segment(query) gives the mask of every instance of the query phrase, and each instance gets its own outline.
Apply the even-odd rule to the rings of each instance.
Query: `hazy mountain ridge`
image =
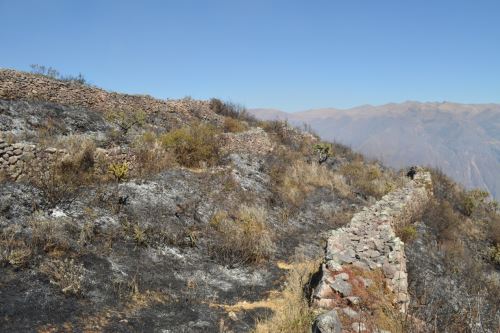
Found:
[[[497,199],[500,193],[500,104],[463,104],[444,102],[420,103],[411,101],[398,104],[394,103],[378,106],[366,105],[349,109],[336,109],[332,108],[316,109],[293,113],[288,113],[277,110],[257,109],[250,110],[251,113],[262,119],[286,119],[295,124],[307,123],[325,139],[338,141],[349,145],[365,154],[382,160],[392,166],[399,167],[414,164],[437,166],[467,187],[480,187],[488,190]]]

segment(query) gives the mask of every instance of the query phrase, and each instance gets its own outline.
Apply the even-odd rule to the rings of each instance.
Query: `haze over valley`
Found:
[[[346,144],[368,156],[379,159],[391,166],[398,168],[416,164],[438,167],[468,188],[480,188],[485,189],[498,199],[500,195],[500,104],[460,104],[447,102],[435,103],[412,102],[395,103],[378,106],[367,105],[348,109],[325,108],[293,113],[288,113],[273,109],[251,109],[250,112],[259,118],[268,120],[279,119],[287,119],[295,125],[308,124],[324,139],[337,141]]]

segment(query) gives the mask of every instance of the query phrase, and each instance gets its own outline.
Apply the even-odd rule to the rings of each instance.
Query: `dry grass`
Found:
[[[17,225],[12,225],[1,230],[0,231],[0,262],[4,262],[9,264],[17,268],[26,266],[31,258],[33,253],[32,249],[28,246],[23,238],[22,232],[22,228]]]
[[[31,245],[34,250],[40,249],[46,252],[67,252],[76,244],[72,236],[80,236],[77,228],[67,221],[62,219],[53,219],[36,216],[30,221],[31,235]]]
[[[73,259],[57,260],[59,259],[48,259],[42,263],[40,267],[40,271],[49,277],[51,283],[57,285],[63,293],[77,295],[81,293],[83,288],[83,283],[85,271],[82,264],[75,264]]]
[[[302,160],[295,160],[282,176],[282,179],[280,183],[280,191],[292,204],[299,205],[306,196],[315,189],[321,187],[326,187],[337,192],[344,197],[348,197],[351,193],[349,188],[345,181],[343,176],[330,170],[325,166],[314,163],[308,163]]]
[[[258,322],[254,331],[256,333],[309,333],[314,319],[314,314],[312,310],[309,306],[305,292],[312,276],[317,270],[319,266],[319,261],[312,260],[305,261],[292,265],[287,277],[285,287],[276,299],[273,300],[273,314],[268,318]]]
[[[387,330],[391,332],[398,333],[406,332],[407,319],[393,303],[394,294],[389,291],[386,287],[385,280],[383,272],[379,269],[371,271],[363,270],[356,268],[352,266],[344,267],[344,271],[349,275],[349,279],[353,287],[353,295],[358,296],[362,300],[360,304],[354,307],[355,310],[366,315],[362,319],[369,329],[374,330],[377,328]],[[352,320],[343,316],[341,318],[345,324],[350,326]],[[360,277],[364,279],[368,279],[372,282],[368,287],[364,284],[363,280],[359,279]]]
[[[273,231],[267,223],[267,212],[261,207],[254,207],[242,206],[238,211],[233,214],[229,214],[225,212],[218,212],[212,218],[210,224],[210,228],[217,232],[210,247],[210,254],[223,263],[232,265],[242,263],[258,263],[271,257],[275,250],[275,246],[273,242]]]
[[[364,194],[379,199],[386,194],[401,186],[403,180],[391,172],[383,172],[377,163],[367,164],[360,160],[355,160],[343,166],[342,166],[340,171],[347,179],[349,184],[350,184]]]

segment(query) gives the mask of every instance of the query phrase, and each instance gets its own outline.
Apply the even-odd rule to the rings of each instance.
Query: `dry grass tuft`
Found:
[[[362,193],[366,195],[376,197],[374,198],[379,199],[384,195],[401,186],[404,179],[396,176],[393,172],[383,172],[378,164],[374,163],[370,164],[366,164],[361,160],[355,160],[342,166],[340,171],[347,179],[348,183],[357,189]]]
[[[306,292],[307,288],[312,276],[318,269],[319,265],[319,261],[312,260],[305,261],[292,265],[287,277],[285,288],[273,302],[273,314],[268,318],[258,322],[254,331],[256,333],[273,333],[277,332],[286,333],[307,333],[311,331],[312,323],[314,319],[314,314],[308,303]]]
[[[267,223],[267,212],[262,207],[254,207],[242,206],[235,214],[229,214],[225,212],[219,212],[214,215],[210,222],[210,228],[216,232],[215,238],[210,246],[210,254],[223,263],[232,265],[242,263],[258,263],[271,257],[275,250],[275,246],[273,242],[273,231]]]
[[[83,283],[85,271],[82,264],[75,264],[73,259],[57,260],[59,259],[48,259],[41,264],[40,271],[48,276],[51,283],[57,285],[63,293],[77,295],[81,293],[83,288]]]
[[[22,227],[15,225],[10,226],[0,230],[0,262],[4,262],[9,264],[17,268],[26,266],[31,258],[33,253],[32,249],[28,246],[23,238],[22,231]]]

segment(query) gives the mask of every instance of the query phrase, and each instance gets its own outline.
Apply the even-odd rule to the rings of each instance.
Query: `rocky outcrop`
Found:
[[[346,226],[332,231],[327,241],[326,256],[321,272],[322,276],[320,281],[313,293],[313,304],[324,309],[334,310],[349,318],[353,325],[357,325],[355,331],[378,331],[377,327],[372,328],[369,323],[363,323],[362,318],[368,318],[369,314],[363,314],[353,309],[357,305],[367,301],[356,291],[360,288],[368,288],[373,282],[366,273],[377,271],[381,273],[386,290],[390,295],[392,303],[402,312],[406,311],[409,301],[404,243],[396,236],[395,229],[417,216],[432,195],[430,173],[419,171],[414,179],[410,181],[402,188],[386,195],[382,199],[371,206],[354,215],[350,223]],[[321,332],[337,332],[334,329],[316,331]],[[318,323],[323,321],[318,319]]]

